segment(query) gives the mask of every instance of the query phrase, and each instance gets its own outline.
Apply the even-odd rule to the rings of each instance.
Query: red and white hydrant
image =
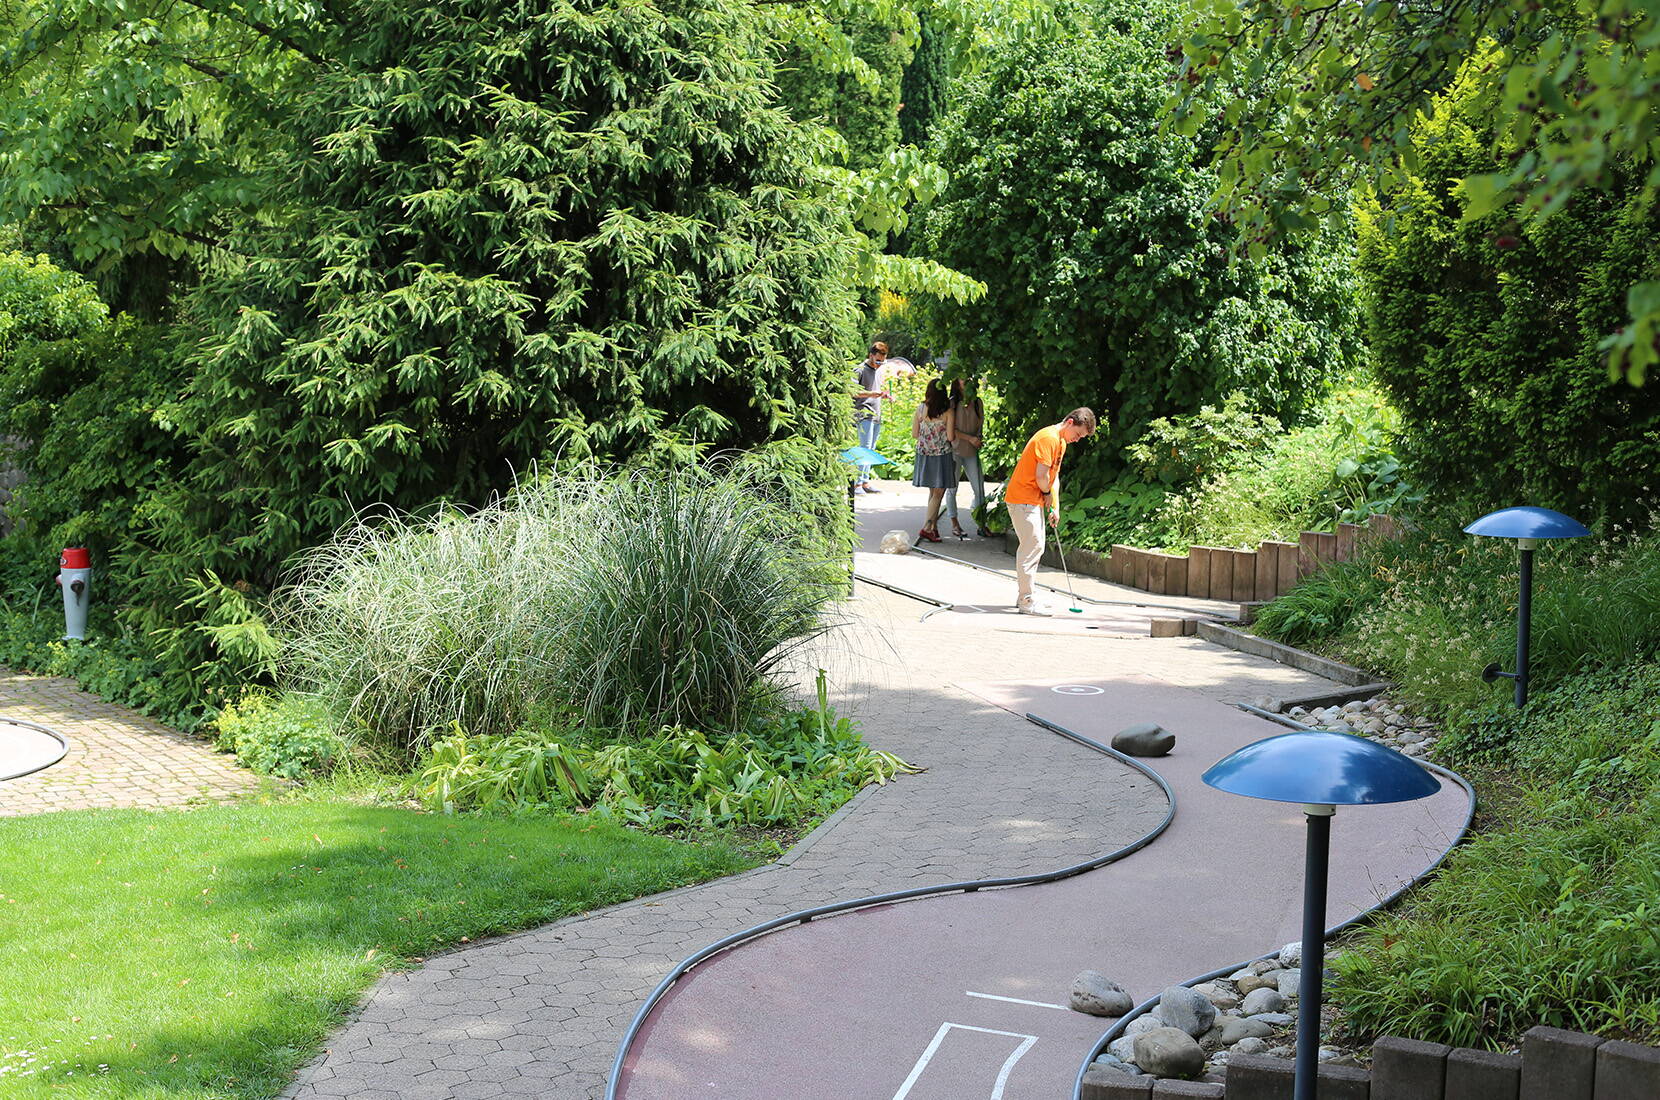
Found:
[[[90,556],[87,548],[64,548],[60,555],[60,571],[56,579],[62,590],[66,625],[65,639],[84,640],[85,636],[92,570],[90,566]]]

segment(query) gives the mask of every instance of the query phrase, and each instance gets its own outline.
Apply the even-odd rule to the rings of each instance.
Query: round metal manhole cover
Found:
[[[1084,685],[1061,685],[1050,688],[1056,694],[1083,696],[1104,694],[1104,689],[1098,686]]]

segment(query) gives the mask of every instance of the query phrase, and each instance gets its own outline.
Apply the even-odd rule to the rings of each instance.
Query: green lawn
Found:
[[[632,832],[604,822],[434,816],[400,809],[314,802],[214,807],[180,812],[98,811],[0,820],[0,1096],[251,1097],[276,1095],[383,970],[474,939],[743,869],[755,862],[724,844],[693,844]]]

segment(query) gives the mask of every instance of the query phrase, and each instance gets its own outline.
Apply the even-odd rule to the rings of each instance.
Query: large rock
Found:
[[[1286,1005],[1286,1000],[1276,989],[1260,988],[1247,994],[1241,1006],[1242,1010],[1248,1017],[1266,1013],[1283,1011]]]
[[[1108,1048],[1108,1052],[1122,1061],[1129,1062],[1134,1061],[1134,1039],[1140,1036],[1124,1036],[1111,1042]]]
[[[1278,978],[1277,990],[1282,996],[1288,998],[1300,995],[1301,973],[1302,968],[1298,967],[1275,972],[1274,977]]]
[[[1133,1039],[1134,1062],[1147,1073],[1160,1077],[1190,1078],[1204,1071],[1206,1057],[1197,1040],[1185,1031],[1172,1027],[1164,1027],[1138,1035]]]
[[[1246,1038],[1267,1038],[1273,1034],[1273,1028],[1267,1023],[1261,1021],[1226,1016],[1220,1023],[1221,1037],[1224,1044],[1231,1046]]]
[[[1264,1039],[1259,1037],[1245,1037],[1232,1047],[1232,1052],[1243,1054],[1260,1054],[1268,1049],[1268,1045]]]
[[[1154,723],[1142,723],[1122,730],[1112,738],[1111,748],[1131,756],[1152,757],[1167,755],[1175,745],[1175,736]]]
[[[1275,972],[1262,975],[1251,975],[1239,980],[1237,984],[1239,989],[1242,994],[1248,995],[1257,990],[1265,988],[1278,990],[1278,981]]]
[[[1301,941],[1287,944],[1283,946],[1278,956],[1278,961],[1282,967],[1289,968],[1300,966],[1302,951]]]
[[[1121,986],[1094,970],[1085,970],[1076,976],[1070,989],[1070,1005],[1073,1010],[1097,1016],[1121,1016],[1133,1007],[1133,1000]]]
[[[1158,1013],[1160,1018],[1167,1026],[1180,1029],[1195,1038],[1204,1034],[1215,1024],[1217,1013],[1216,1007],[1199,992],[1184,986],[1172,986],[1161,992]]]

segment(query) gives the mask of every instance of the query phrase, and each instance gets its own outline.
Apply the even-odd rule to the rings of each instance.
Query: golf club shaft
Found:
[[[1059,532],[1059,524],[1057,520],[1054,525],[1056,548],[1062,564],[1063,574],[1066,578],[1068,592],[1071,599],[1071,606],[1069,610],[1076,611],[1080,610],[1071,579],[1069,570],[1065,562],[1064,547]]]

